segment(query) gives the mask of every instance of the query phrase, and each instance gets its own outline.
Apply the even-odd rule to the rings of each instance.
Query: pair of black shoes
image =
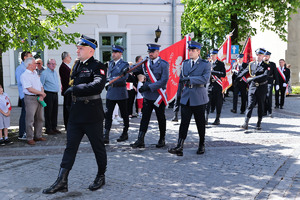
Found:
[[[178,156],[183,156],[183,148],[181,146],[177,146],[177,147],[172,148],[167,151],[172,154],[176,154]],[[196,153],[199,154],[204,154],[205,152],[205,145],[203,144],[201,145],[200,145]]]
[[[3,139],[5,140],[1,139],[0,142],[0,146],[3,146],[13,144],[13,142],[12,141],[8,139]]]
[[[144,148],[145,146],[144,141],[139,139],[134,143],[129,145],[133,148]],[[156,148],[161,148],[165,146],[165,139],[159,139],[158,144],[156,144]]]

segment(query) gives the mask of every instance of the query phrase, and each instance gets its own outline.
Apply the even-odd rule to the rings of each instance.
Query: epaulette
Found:
[[[265,64],[270,65],[270,63],[267,63],[265,60],[264,62]]]
[[[161,58],[161,62],[167,64],[168,64],[168,62],[162,59]]]
[[[206,63],[208,63],[210,61],[203,59],[200,60]]]
[[[187,59],[182,62],[188,62],[190,60],[188,59]]]

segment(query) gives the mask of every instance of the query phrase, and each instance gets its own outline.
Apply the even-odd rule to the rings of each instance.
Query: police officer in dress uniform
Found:
[[[256,129],[259,130],[261,129],[261,123],[264,110],[264,105],[265,99],[267,92],[268,87],[267,89],[268,78],[270,71],[270,64],[267,63],[263,61],[265,50],[261,48],[260,48],[256,50],[257,60],[255,61],[250,62],[248,66],[236,79],[240,79],[244,76],[249,73],[250,77],[246,80],[249,84],[248,99],[248,104],[245,116],[245,121],[243,125],[240,127],[246,130],[248,129],[248,124],[252,114],[252,111],[256,104],[258,104],[258,120],[256,125]]]
[[[105,184],[105,174],[107,162],[107,157],[104,143],[103,142],[103,125],[104,113],[102,105],[102,101],[100,95],[105,85],[106,79],[106,66],[93,57],[95,50],[97,47],[97,41],[91,38],[82,35],[77,44],[77,56],[78,60],[74,63],[70,78],[70,87],[66,90],[65,95],[71,93],[72,97],[72,101],[67,130],[67,143],[61,164],[61,167],[57,179],[53,185],[42,191],[46,194],[50,194],[58,192],[68,192],[68,175],[73,166],[78,148],[84,134],[88,137],[95,155],[96,160],[98,167],[98,173],[94,181],[88,188],[93,191],[98,189]]]
[[[117,140],[117,142],[121,142],[127,140],[128,138],[129,119],[127,105],[128,97],[128,93],[126,87],[126,81],[128,77],[128,74],[124,74],[124,76],[116,81],[112,84],[108,86],[106,100],[105,128],[104,141],[105,145],[109,143],[109,133],[111,128],[112,122],[112,116],[115,105],[118,104],[123,122],[124,125],[122,134]],[[128,70],[129,66],[128,62],[123,61],[121,58],[124,50],[122,46],[116,45],[112,45],[112,59],[109,63],[108,72],[108,81],[109,81],[120,75]]]
[[[152,112],[154,108],[159,126],[160,136],[158,143],[156,146],[157,148],[164,147],[165,145],[166,122],[165,113],[165,105],[163,101],[158,107],[154,104],[157,99],[160,95],[157,90],[161,88],[164,90],[166,89],[166,85],[168,81],[169,75],[169,66],[168,62],[164,60],[159,57],[159,53],[160,45],[154,44],[147,44],[149,57],[150,58],[146,64],[149,66],[153,74],[157,81],[152,83],[150,79],[150,73],[146,68],[145,64],[138,68],[134,71],[143,73],[146,77],[146,81],[142,87],[139,90],[142,94],[144,98],[143,107],[143,113],[142,118],[140,123],[140,127],[137,141],[130,146],[133,148],[144,148],[145,146],[144,141],[144,137],[147,131]]]
[[[211,74],[210,83],[208,87],[208,89],[209,103],[207,104],[206,111],[207,115],[206,116],[206,125],[208,121],[208,119],[209,111],[211,107],[216,107],[216,118],[214,122],[213,121],[213,125],[219,125],[220,123],[220,118],[222,107],[223,101],[222,86],[222,82],[221,77],[225,77],[226,75],[226,71],[224,63],[220,61],[217,59],[218,49],[212,49],[210,52],[212,60],[211,61],[211,69],[212,67]]]
[[[278,85],[278,77],[276,71],[276,65],[274,62],[268,61],[270,60],[271,52],[267,51],[265,53],[265,59],[264,57],[265,62],[269,63],[270,70],[268,80],[268,90],[266,95],[265,106],[264,113],[265,117],[268,113],[270,118],[271,116],[272,118],[272,94],[274,82],[275,80],[275,85],[277,85]],[[276,86],[275,86],[275,90],[276,90]]]
[[[241,73],[247,68],[247,64],[243,62],[243,60],[244,54],[239,54],[237,58],[237,63],[236,61],[233,65],[232,71],[235,77],[233,84],[234,88],[233,93],[233,107],[231,110],[231,112],[236,113],[237,111],[238,95],[240,91],[241,95],[241,106],[240,111],[243,115],[246,109],[247,99],[247,85],[248,87],[247,81],[245,76],[238,80],[236,80],[236,77]]]
[[[284,101],[286,92],[286,88],[288,83],[290,79],[290,68],[289,70],[286,66],[285,60],[284,59],[280,59],[279,62],[279,66],[276,70],[276,72],[278,79],[278,85],[276,85],[275,98],[275,108],[278,108],[280,105],[280,109],[283,109]],[[280,102],[279,99],[279,92],[281,93],[280,96]]]
[[[196,154],[203,154],[205,151],[205,147],[204,143],[205,139],[205,107],[208,101],[208,97],[207,90],[205,86],[208,81],[210,77],[211,69],[210,63],[206,60],[200,58],[200,51],[202,45],[197,42],[193,41],[188,42],[189,53],[190,59],[184,61],[182,65],[182,69],[179,82],[180,84],[179,88],[177,92],[177,98],[181,96],[181,122],[179,130],[179,135],[178,142],[177,146],[168,150],[169,153],[173,154],[177,154],[177,156],[183,156],[183,148],[184,140],[186,139],[189,126],[192,115],[194,115],[194,119],[195,119],[199,136],[199,146]]]

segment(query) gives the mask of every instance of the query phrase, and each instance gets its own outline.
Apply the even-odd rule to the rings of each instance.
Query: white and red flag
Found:
[[[180,73],[181,73],[182,62],[186,59],[188,59],[188,48],[187,41],[191,40],[190,36],[185,36],[185,38],[172,45],[165,49],[160,52],[159,56],[164,60],[166,60],[169,64],[169,78],[166,89],[167,99],[168,103],[169,102],[173,101],[176,96],[178,87]]]
[[[226,71],[226,76],[221,78],[223,91],[224,93],[232,84],[232,74],[231,69],[232,71],[231,62],[231,37],[232,33],[230,33],[230,34],[226,36],[226,39],[220,47],[218,53],[218,59],[224,62]]]

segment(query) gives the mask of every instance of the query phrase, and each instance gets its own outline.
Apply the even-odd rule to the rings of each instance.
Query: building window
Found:
[[[22,61],[21,57],[21,53],[23,52],[22,48],[20,48],[14,51],[14,55],[15,71],[18,66],[19,65],[20,65]],[[40,50],[35,50],[31,52],[33,56],[35,59],[40,58],[43,60],[44,65],[44,67],[46,62],[44,60],[44,51]],[[37,41],[33,39],[29,39],[29,40],[31,44],[31,46],[35,46]],[[17,84],[16,79],[15,80],[15,84]]]
[[[105,63],[111,60],[111,52],[112,54],[111,46],[114,45],[119,45],[123,47],[124,49],[123,56],[123,60],[127,61],[127,54],[126,50],[127,48],[126,37],[126,33],[100,33],[99,38],[99,51],[100,55],[99,57],[101,62]]]

